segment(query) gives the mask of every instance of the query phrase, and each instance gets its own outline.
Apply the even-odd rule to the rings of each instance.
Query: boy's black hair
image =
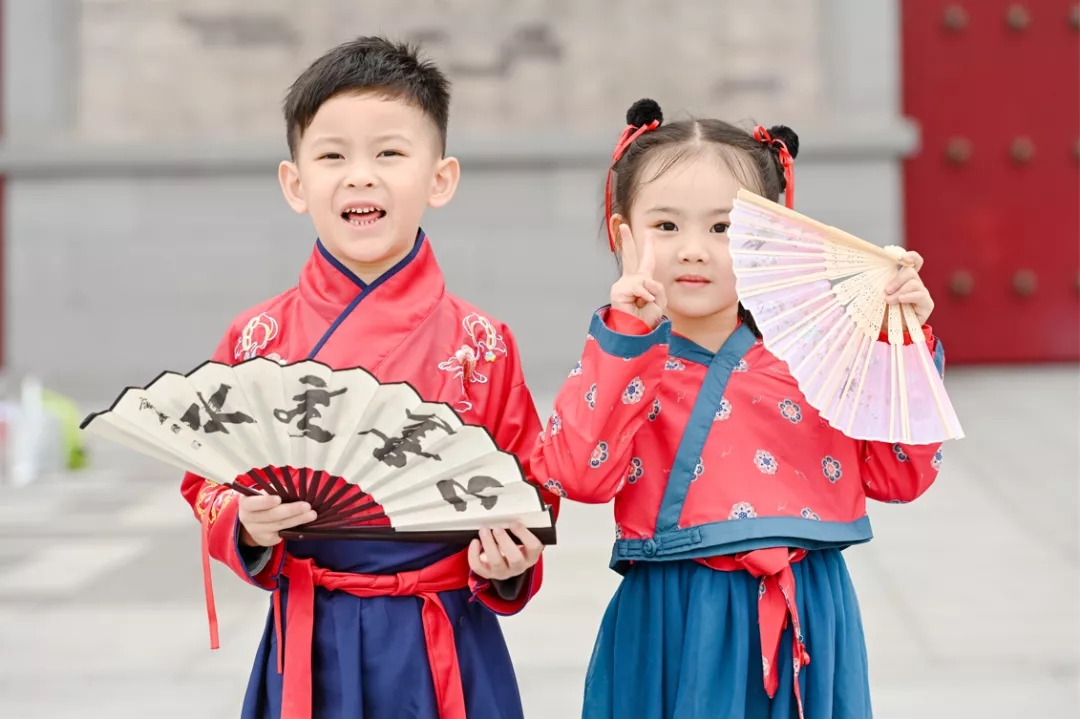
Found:
[[[441,154],[445,153],[450,98],[449,81],[433,62],[420,58],[418,46],[394,42],[378,36],[363,36],[337,46],[313,62],[292,84],[284,102],[284,110],[290,154],[294,160],[301,137],[322,105],[335,96],[345,93],[372,93],[406,102],[420,109],[438,128]]]

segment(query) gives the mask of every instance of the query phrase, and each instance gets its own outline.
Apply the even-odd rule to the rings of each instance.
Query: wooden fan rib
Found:
[[[732,218],[733,222],[737,221],[742,226],[751,227],[762,232],[782,234],[787,237],[809,242],[824,247],[830,244],[843,247],[873,256],[893,264],[897,263],[897,258],[886,250],[878,246],[850,235],[834,228],[828,228],[840,234],[829,232],[813,233],[802,230],[797,227],[783,226],[778,226],[756,222],[752,219],[740,217],[733,211]],[[771,238],[751,235],[755,240],[772,241]]]
[[[851,261],[829,257],[823,257],[822,259],[810,262],[793,263],[781,263],[765,265],[757,265],[746,262],[736,262],[732,264],[736,274],[744,275],[769,273],[792,272],[803,270],[823,269],[830,278],[834,279],[873,271],[880,268],[879,265],[867,263],[862,261]],[[805,254],[801,259],[808,259]]]
[[[741,188],[737,193],[736,204],[743,203],[759,208],[768,214],[778,215],[790,219],[795,222],[813,227],[826,237],[841,243],[848,244],[858,249],[890,259],[895,260],[888,252],[874,244],[850,234],[838,228],[825,224],[751,192]]]
[[[862,393],[872,357],[876,339],[864,336],[862,342],[865,343],[865,354],[855,390],[852,399],[851,409],[845,431],[849,436],[853,429],[856,415],[860,407],[860,401],[862,397]]]
[[[754,316],[759,329],[766,328],[785,319],[789,316],[797,313],[812,305],[820,302],[824,300],[836,300],[835,296],[830,290],[826,290],[818,295],[780,313],[766,319],[754,311]]]
[[[830,405],[825,404],[825,400],[835,401],[837,384],[843,381],[843,376],[838,374],[841,368],[846,366],[849,361],[849,355],[857,345],[851,342],[852,333],[848,333],[836,362],[830,363],[830,368],[824,382],[819,386],[815,399],[810,399],[811,405],[823,407],[819,412],[828,419],[834,415]],[[825,366],[823,362],[820,366]]]
[[[822,335],[814,346],[791,371],[793,376],[801,378],[808,388],[823,368],[830,365],[828,361],[832,354],[831,350],[823,356],[820,355],[821,350],[831,338],[835,332],[847,330],[849,335],[853,329],[846,325],[838,322],[831,327]],[[811,360],[816,360],[816,364],[810,368],[806,367]],[[807,369],[811,369],[809,376],[804,375]]]
[[[770,245],[774,244],[784,246],[806,248],[814,252],[802,252],[793,254],[823,254],[826,246],[821,242],[811,242],[782,238],[765,237],[736,231],[728,229],[729,243],[735,243],[742,242],[750,244]],[[741,253],[752,251],[741,248],[730,250]]]
[[[826,317],[835,311],[843,309],[841,305],[835,302],[831,302],[824,305],[813,312],[808,314],[796,323],[772,337],[771,341],[777,348],[777,354],[785,354],[787,349],[794,343],[799,341],[803,336],[814,328],[815,323],[821,318]],[[782,341],[791,334],[795,334],[786,344]]]
[[[824,272],[799,277],[762,283],[748,287],[746,282],[736,273],[737,291],[741,299],[748,299],[765,293],[769,293],[822,281],[827,281],[831,279]]]

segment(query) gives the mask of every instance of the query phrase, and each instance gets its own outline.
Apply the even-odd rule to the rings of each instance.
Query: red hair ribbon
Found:
[[[793,159],[786,145],[782,140],[772,137],[768,130],[761,126],[756,126],[753,137],[759,142],[778,149],[780,163],[783,169],[785,181],[785,204],[790,210],[794,207],[794,180]]]
[[[612,156],[612,161],[607,174],[605,189],[605,217],[610,249],[614,253],[616,249],[615,239],[610,220],[612,215],[612,188],[613,168],[626,150],[636,139],[646,132],[657,129],[660,124],[660,120],[654,120],[647,124],[637,127],[629,125],[623,130]]]

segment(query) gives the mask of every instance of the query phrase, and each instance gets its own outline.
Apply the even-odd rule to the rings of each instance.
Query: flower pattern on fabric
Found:
[[[779,408],[782,416],[790,421],[794,424],[800,422],[802,419],[801,407],[790,399],[785,399],[779,403]]]
[[[892,448],[895,454],[898,461],[903,462],[908,462],[909,458],[904,451],[900,444],[896,442]]]
[[[744,502],[734,504],[729,514],[729,520],[733,520],[753,518],[757,516],[756,511],[750,503]]]
[[[668,357],[665,363],[664,369],[670,371],[685,371],[685,364],[680,359],[672,357]]]
[[[648,421],[655,421],[661,411],[661,403],[659,398],[655,398],[652,405],[652,408],[648,416]]]
[[[726,398],[722,398],[719,406],[714,416],[714,422],[718,421],[722,421],[730,418],[732,409],[731,403]]]
[[[623,535],[622,529],[620,524],[616,523],[615,526],[615,539],[617,540],[622,539]]]
[[[568,377],[572,377],[580,375],[582,372],[582,365],[580,359],[569,373]]]
[[[763,673],[764,677],[768,677],[770,674],[770,663],[768,658],[762,655]]]
[[[605,441],[600,441],[593,451],[589,463],[590,467],[597,468],[601,466],[609,458],[608,445]]]
[[[942,466],[943,456],[942,448],[939,448],[932,457],[931,461],[931,465],[934,470],[940,470],[941,466]]]
[[[698,461],[695,467],[691,481],[694,481],[698,478],[703,474],[704,468],[703,459],[699,457]]]
[[[439,369],[460,380],[462,393],[461,399],[454,406],[461,411],[469,411],[473,406],[469,396],[469,385],[475,383],[488,383],[488,377],[479,369],[485,365],[493,363],[501,356],[507,356],[507,348],[504,340],[489,319],[477,313],[471,313],[462,319],[462,324],[467,340],[445,360],[438,365]]]
[[[596,404],[596,400],[597,384],[594,383],[585,394],[585,400],[590,410],[595,409]]]
[[[643,475],[643,464],[641,458],[637,457],[633,457],[628,468],[627,481],[631,484],[636,483]]]
[[[558,435],[562,427],[562,419],[558,413],[559,412],[553,412],[550,419],[550,433],[552,437]]]
[[[841,464],[839,461],[830,456],[826,456],[822,461],[823,474],[829,481],[834,483],[840,479],[843,475]]]
[[[222,510],[238,493],[221,485],[214,484],[207,482],[200,490],[194,504],[194,509],[197,517],[201,520],[205,514],[209,514],[208,520],[209,524],[213,524]]]
[[[641,401],[643,397],[644,385],[642,381],[639,377],[635,377],[624,390],[622,397],[622,404],[635,404]]]
[[[548,479],[544,486],[545,489],[555,495],[565,498],[567,495],[561,483],[554,479]]]
[[[733,369],[733,372],[747,372],[749,369],[749,365],[745,359],[740,359]]]
[[[820,516],[809,508],[804,506],[800,513],[803,518],[812,520],[816,520],[820,521]]]
[[[778,464],[773,456],[769,452],[762,450],[757,450],[754,458],[754,462],[758,469],[763,473],[772,475],[777,473],[778,468]]]
[[[251,318],[240,333],[234,348],[234,360],[248,360],[256,357],[261,350],[265,349],[270,342],[278,336],[279,326],[276,320],[265,312]]]

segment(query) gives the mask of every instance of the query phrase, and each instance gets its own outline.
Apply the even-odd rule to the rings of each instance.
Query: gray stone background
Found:
[[[330,45],[360,33],[382,32],[421,40],[455,82],[450,150],[462,159],[464,177],[455,201],[424,221],[452,290],[511,324],[520,341],[528,379],[543,413],[579,351],[590,311],[604,300],[614,269],[600,233],[603,174],[626,107],[642,95],[657,98],[670,115],[707,113],[746,123],[789,123],[802,135],[797,198],[799,210],[880,244],[903,244],[900,161],[919,146],[917,128],[900,115],[897,0],[681,0],[663,3],[640,0],[259,0],[3,0],[3,135],[0,170],[7,178],[4,212],[5,370],[15,377],[30,371],[93,410],[127,384],[143,383],[165,368],[185,369],[204,359],[236,312],[291,285],[315,238],[306,220],[287,210],[274,171],[285,150],[278,106],[293,75]],[[947,384],[969,436],[949,446],[939,485],[913,506],[871,508],[878,538],[848,553],[866,620],[878,717],[1071,717],[1077,715],[1078,435],[1076,366],[949,369]],[[47,477],[24,489],[0,486],[0,717],[236,717],[266,597],[217,572],[224,648],[207,651],[196,529],[170,470],[109,447],[95,447],[93,468],[78,475]],[[546,586],[529,611],[504,623],[519,670],[529,719],[575,716],[594,631],[617,578],[605,569],[611,533],[610,507],[568,506]]]

